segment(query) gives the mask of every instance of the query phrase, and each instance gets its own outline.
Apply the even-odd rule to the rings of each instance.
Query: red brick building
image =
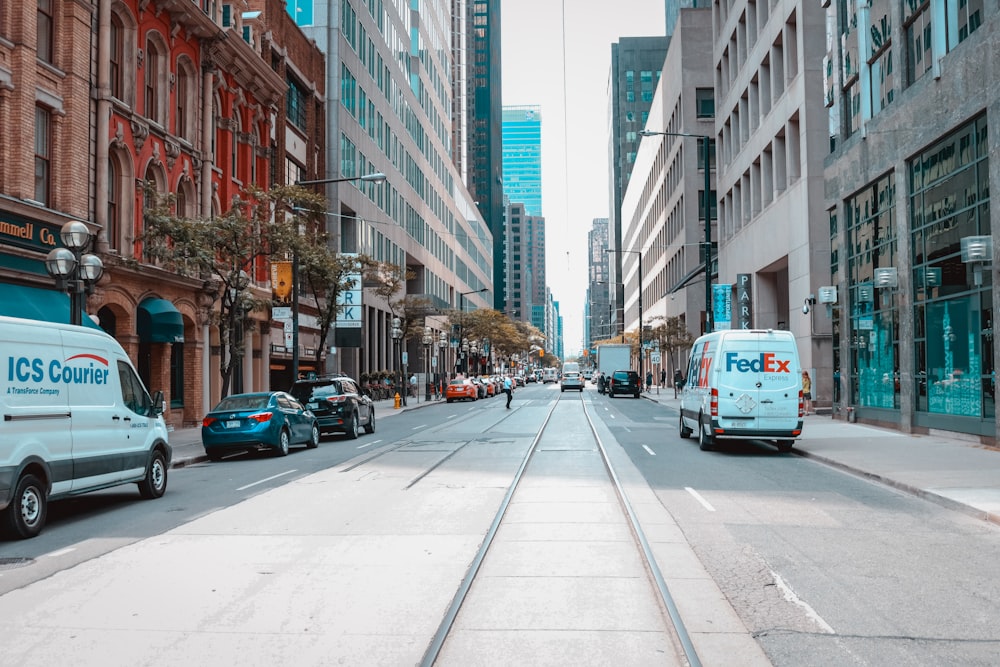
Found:
[[[150,390],[162,389],[169,400],[168,421],[174,425],[195,424],[220,394],[218,333],[213,321],[216,295],[204,281],[180,276],[145,263],[137,243],[143,230],[144,182],[152,182],[160,193],[174,194],[178,213],[194,218],[222,214],[247,185],[271,186],[279,166],[274,162],[277,112],[283,108],[287,82],[253,44],[252,15],[242,12],[246,4],[203,0],[97,0],[87,3],[40,0],[29,3],[0,3],[0,175],[0,282],[8,294],[21,294],[20,300],[7,299],[7,315],[27,315],[19,304],[30,301],[56,303],[38,318],[68,321],[68,301],[44,270],[44,254],[59,244],[58,229],[68,220],[84,221],[95,236],[93,251],[103,259],[106,271],[87,301],[86,312],[125,346]],[[253,315],[257,323],[245,331],[246,354],[233,391],[268,388],[271,327],[267,312]],[[267,267],[256,267],[251,276],[262,297],[269,295]]]

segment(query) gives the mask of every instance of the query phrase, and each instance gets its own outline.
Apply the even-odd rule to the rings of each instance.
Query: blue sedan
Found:
[[[236,394],[223,399],[215,408],[204,417],[202,424],[202,441],[207,457],[213,461],[219,461],[226,453],[262,450],[270,450],[281,456],[286,456],[292,444],[304,444],[310,449],[319,445],[320,432],[316,417],[292,396],[284,392],[269,392]]]

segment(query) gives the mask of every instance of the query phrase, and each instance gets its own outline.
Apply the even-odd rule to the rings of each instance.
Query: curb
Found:
[[[806,459],[811,459],[856,477],[874,482],[900,491],[912,496],[926,500],[947,509],[960,512],[969,516],[1000,526],[1000,515],[985,511],[936,493],[875,473],[870,472],[803,449],[793,448],[791,453]]]

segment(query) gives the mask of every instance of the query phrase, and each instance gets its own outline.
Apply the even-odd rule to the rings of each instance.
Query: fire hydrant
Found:
[[[394,397],[394,409],[400,409],[401,407],[401,398],[399,393],[397,392]]]

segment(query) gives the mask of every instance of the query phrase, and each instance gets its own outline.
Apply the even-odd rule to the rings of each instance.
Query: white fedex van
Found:
[[[803,429],[803,406],[800,363],[796,344],[792,332],[777,330],[725,330],[704,335],[696,340],[691,350],[687,381],[682,391],[679,428],[680,436],[685,439],[697,430],[700,449],[709,450],[718,439],[726,438],[775,440],[780,451],[789,451]]]
[[[22,539],[37,536],[45,523],[48,501],[126,483],[137,483],[141,497],[156,498],[164,495],[171,455],[166,426],[162,417],[163,397],[160,391],[151,399],[119,342],[101,330],[0,316],[0,368],[4,381],[0,395],[0,531]]]

